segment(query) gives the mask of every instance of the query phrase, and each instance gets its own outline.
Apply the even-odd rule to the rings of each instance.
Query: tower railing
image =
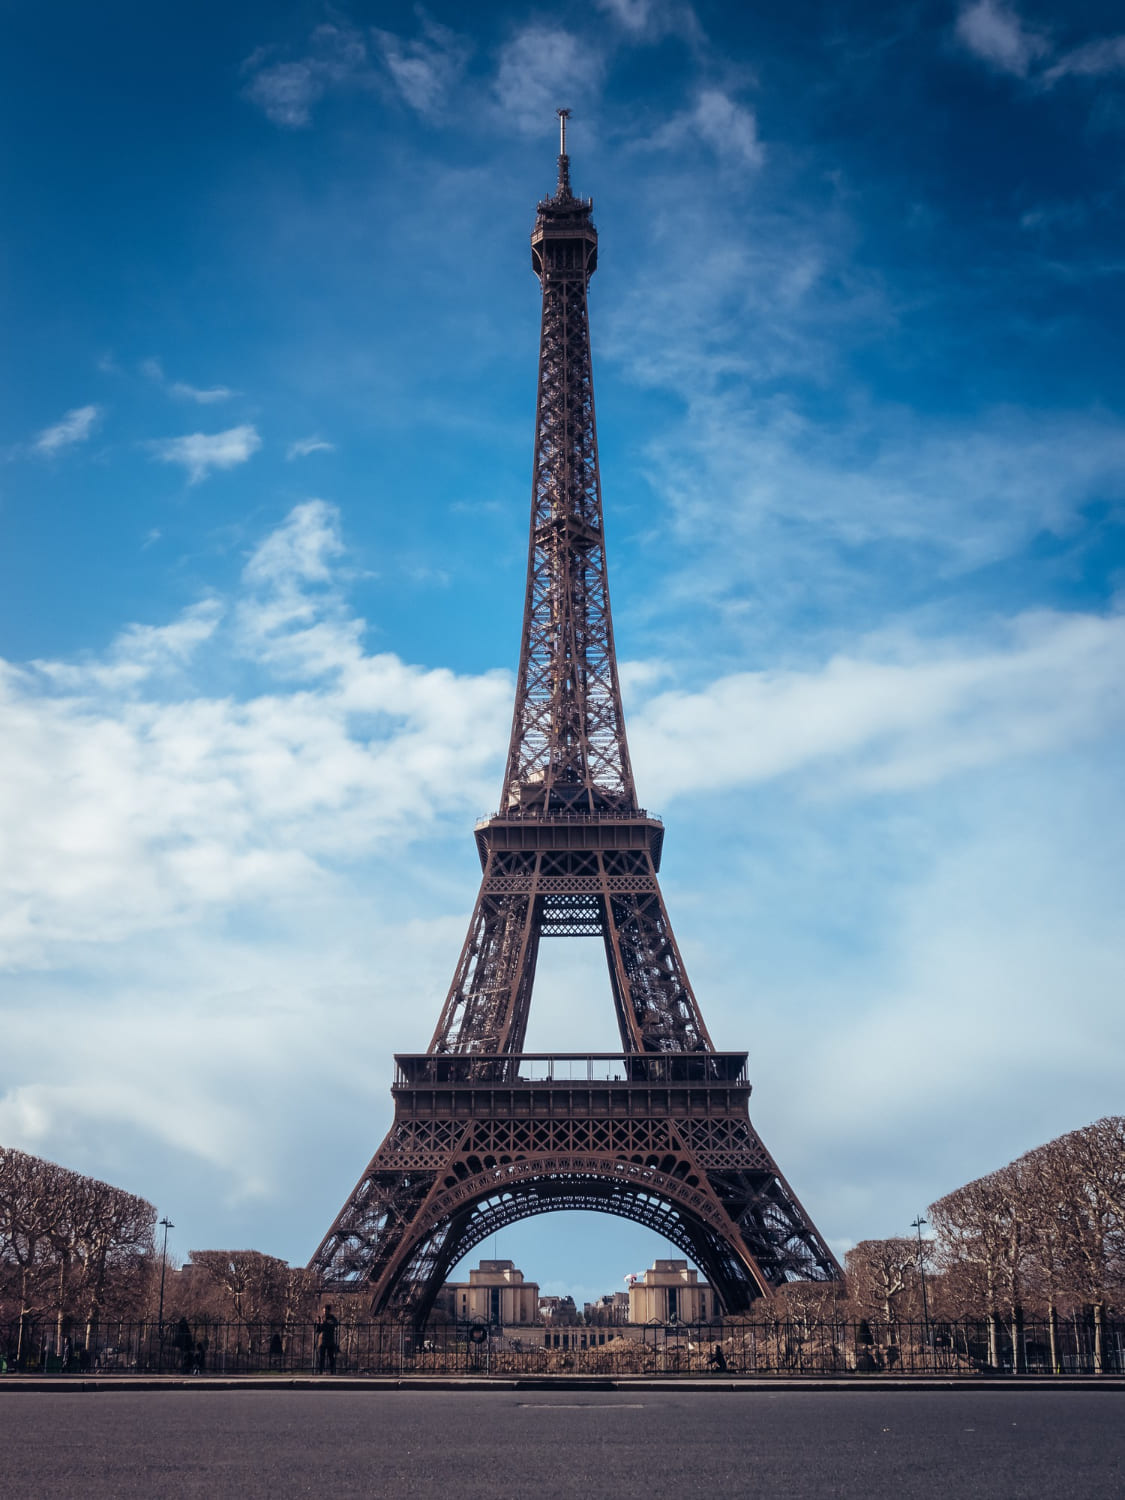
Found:
[[[608,809],[597,811],[546,810],[542,808],[523,809],[514,807],[506,810],[499,810],[487,815],[483,815],[476,820],[475,829],[484,829],[492,822],[515,820],[592,825],[609,820],[627,822],[640,822],[644,821],[662,824],[662,817],[643,808],[629,809]]]
[[[479,1053],[435,1054],[396,1054],[395,1088],[406,1088],[456,1084],[521,1086],[528,1085],[566,1085],[582,1082],[649,1085],[658,1084],[748,1086],[747,1052],[710,1052],[653,1054],[635,1053],[548,1053],[491,1054]]]

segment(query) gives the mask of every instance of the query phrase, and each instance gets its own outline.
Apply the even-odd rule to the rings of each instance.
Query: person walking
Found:
[[[330,1304],[325,1304],[320,1320],[315,1324],[317,1363],[317,1373],[324,1374],[327,1366],[328,1373],[335,1375],[339,1321],[334,1314]]]
[[[178,1321],[173,1339],[173,1346],[179,1353],[182,1373],[187,1374],[192,1372],[193,1357],[195,1342],[189,1325],[185,1316],[181,1316]]]

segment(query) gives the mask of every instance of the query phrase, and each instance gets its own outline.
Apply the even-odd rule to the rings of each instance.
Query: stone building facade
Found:
[[[707,1283],[699,1281],[698,1272],[684,1259],[657,1259],[651,1268],[629,1286],[629,1324],[705,1322],[721,1315],[715,1294]]]
[[[539,1284],[525,1280],[523,1273],[509,1260],[482,1260],[477,1268],[470,1270],[468,1282],[446,1282],[442,1290],[441,1303],[457,1321],[483,1322],[495,1326],[523,1326],[535,1324],[539,1319]]]

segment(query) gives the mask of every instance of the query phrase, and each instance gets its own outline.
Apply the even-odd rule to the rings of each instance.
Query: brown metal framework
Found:
[[[397,1059],[394,1125],[310,1263],[327,1278],[370,1286],[376,1311],[421,1322],[451,1267],[500,1225],[559,1208],[590,1208],[621,1215],[655,1229],[695,1260],[732,1313],[790,1279],[837,1279],[840,1268],[749,1123],[745,1054],[715,1053],[687,977],[657,882],[664,827],[637,804],[626,739],[609,603],[586,294],[598,257],[590,203],[570,191],[565,111],[561,111],[557,191],[538,205],[531,260],[542,287],[542,318],[527,587],[515,709],[500,809],[475,829],[484,876],[464,947],[428,1053]],[[523,1053],[539,941],[547,936],[601,936],[624,1052],[610,1056],[537,1057]]]

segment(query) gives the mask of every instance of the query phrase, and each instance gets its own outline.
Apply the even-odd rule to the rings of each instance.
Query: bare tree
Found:
[[[0,1254],[5,1300],[15,1305],[21,1318],[50,1304],[56,1292],[56,1272],[53,1241],[62,1209],[66,1169],[15,1149],[0,1147]]]
[[[913,1291],[918,1279],[918,1253],[916,1241],[907,1237],[860,1241],[844,1258],[850,1298],[865,1315],[874,1315],[889,1325],[897,1322],[902,1294]]]
[[[1020,1186],[1020,1175],[1014,1164],[968,1184],[930,1206],[927,1216],[937,1235],[939,1264],[953,1271],[966,1264],[975,1270],[982,1293],[988,1328],[988,1360],[993,1368],[1000,1364],[1000,1312],[1008,1313],[1017,1362],[1022,1344],[1022,1291],[1029,1250]]]
[[[285,1261],[253,1250],[219,1251],[203,1251],[191,1250],[190,1266],[199,1269],[212,1284],[226,1294],[229,1310],[236,1320],[248,1325],[266,1321],[279,1321],[289,1294],[290,1269]]]

